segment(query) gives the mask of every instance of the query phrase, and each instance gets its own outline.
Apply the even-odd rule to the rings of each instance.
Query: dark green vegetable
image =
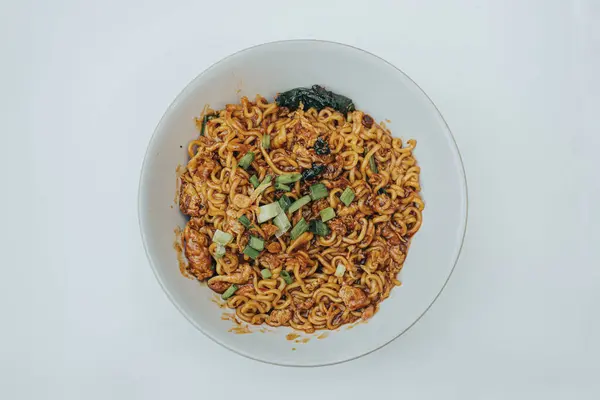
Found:
[[[309,225],[303,217],[293,228],[290,234],[291,239],[294,240],[304,233],[309,230]]]
[[[274,187],[275,187],[276,190],[280,190],[283,191],[288,192],[291,190],[290,186],[280,183],[276,182]]]
[[[293,283],[293,279],[291,276],[287,271],[283,270],[282,270],[279,275],[283,278],[286,283],[289,284]]]
[[[309,224],[309,231],[320,236],[327,236],[330,232],[330,231],[327,225],[323,222],[319,220],[311,220]]]
[[[255,175],[254,175],[250,177],[249,181],[253,186],[254,188],[258,187],[260,183],[257,176]]]
[[[302,172],[302,179],[306,181],[306,180],[310,180],[314,179],[319,175],[324,172],[326,166],[313,163],[312,168],[306,169]]]
[[[281,207],[284,212],[287,212],[292,203],[292,201],[288,196],[284,195],[280,197],[280,198],[278,201]]]
[[[369,160],[369,164],[371,169],[374,173],[378,173],[378,168],[376,164],[374,155],[373,154]]]
[[[327,90],[321,86],[314,85],[310,88],[300,88],[292,89],[282,93],[277,97],[276,101],[279,106],[289,108],[291,111],[297,109],[302,102],[304,109],[315,108],[318,112],[326,107],[330,107],[337,111],[345,114],[355,110],[355,106],[351,99],[345,96],[337,94]]]
[[[378,194],[387,194],[387,192],[384,188],[380,188],[378,191]]]
[[[252,225],[249,219],[244,215],[243,215],[237,219],[243,225],[245,226],[243,227],[250,228]]]
[[[320,137],[315,141],[314,148],[316,154],[321,155],[326,155],[330,154],[331,151],[329,145],[327,141]]]

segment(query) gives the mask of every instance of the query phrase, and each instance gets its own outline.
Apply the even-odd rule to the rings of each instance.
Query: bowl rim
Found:
[[[462,253],[468,225],[469,208],[468,185],[464,164],[460,150],[451,129],[436,104],[418,84],[407,74],[403,70],[379,56],[370,52],[352,45],[329,40],[313,39],[291,39],[266,42],[245,48],[239,50],[213,63],[188,82],[184,88],[179,92],[162,115],[151,136],[145,151],[139,177],[137,206],[138,223],[145,253],[155,277],[166,296],[179,312],[198,330],[212,341],[232,352],[252,360],[277,366],[306,368],[327,366],[345,363],[368,355],[381,349],[397,339],[413,327],[429,310],[437,300],[447,285],[456,267]],[[458,250],[449,273],[439,291],[428,306],[410,325],[386,342],[359,355],[341,360],[320,363],[299,365],[291,363],[282,363],[260,358],[247,353],[242,350],[232,348],[206,332],[196,321],[187,314],[183,308],[179,305],[166,287],[158,272],[150,253],[142,220],[142,187],[145,180],[149,152],[165,119],[193,87],[195,82],[201,78],[204,74],[213,69],[226,60],[237,55],[260,47],[278,44],[295,43],[301,42],[325,43],[326,44],[345,47],[376,58],[392,67],[412,83],[432,105],[443,123],[458,157],[460,170],[464,184],[464,220],[462,236]]]

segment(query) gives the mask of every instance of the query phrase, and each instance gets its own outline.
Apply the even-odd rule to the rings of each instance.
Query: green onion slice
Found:
[[[292,201],[288,196],[284,195],[279,198],[278,202],[284,212],[287,212],[292,203]]]
[[[330,231],[327,225],[323,222],[319,220],[312,220],[309,224],[309,231],[320,236],[327,236],[330,232]]]
[[[283,270],[280,273],[280,275],[284,280],[287,284],[290,284],[294,282],[293,278],[291,276],[287,271]]]
[[[230,234],[217,229],[214,234],[212,240],[217,243],[222,245],[226,245],[230,243],[233,239],[233,236]]]
[[[283,212],[278,202],[274,202],[269,204],[265,205],[259,207],[260,212],[257,217],[258,223],[262,223],[267,221],[275,217]]]
[[[242,168],[246,170],[250,165],[253,162],[255,155],[253,152],[248,152],[239,160],[238,165]]]
[[[236,292],[238,288],[237,285],[233,284],[232,284],[221,296],[223,300],[227,300],[229,298]]]
[[[257,250],[248,245],[244,248],[243,253],[244,254],[252,259],[256,259],[260,253],[261,252]]]
[[[270,270],[269,269],[265,269],[261,270],[261,272],[263,279],[268,279],[272,277],[272,274]]]
[[[347,187],[344,191],[340,197],[340,200],[347,206],[349,206],[354,199],[355,198],[355,194],[351,188]]]
[[[214,256],[216,258],[221,258],[225,255],[226,251],[226,250],[225,246],[219,243],[217,243]]]
[[[251,247],[255,249],[255,250],[262,251],[264,248],[264,240],[261,238],[253,236],[250,236],[249,245]]]
[[[288,210],[289,213],[292,213],[296,211],[311,201],[311,197],[309,195],[305,195],[307,196],[302,197],[291,204]]]
[[[320,211],[321,220],[324,222],[326,222],[332,219],[336,216],[334,209],[332,207],[328,207],[323,210]]]
[[[252,187],[256,188],[258,187],[260,183],[257,176],[255,175],[254,175],[250,177],[249,182],[254,186]]]
[[[275,185],[275,189],[287,192],[291,191],[291,187],[287,185],[280,183],[276,182]]]
[[[323,183],[319,183],[317,184],[311,185],[310,190],[310,196],[312,200],[316,200],[327,197],[328,193],[328,191],[326,187]]]
[[[265,150],[269,150],[270,148],[271,140],[271,136],[268,134],[263,134],[261,142],[262,142],[262,146]]]
[[[300,173],[293,173],[291,174],[285,174],[277,176],[276,181],[278,183],[285,184],[289,184],[294,183],[298,181],[303,177]]]
[[[294,240],[297,238],[309,229],[309,225],[303,217],[299,222],[295,225],[290,234],[292,240]]]
[[[336,270],[334,274],[337,277],[342,277],[344,274],[346,270],[346,268],[342,263],[338,264]]]
[[[245,216],[247,215],[242,215],[242,216],[238,218],[238,221],[244,225],[244,227],[249,228],[252,226],[251,221]]]
[[[373,154],[369,160],[369,164],[371,169],[374,173],[378,173],[378,169],[376,164],[374,155]]]
[[[276,237],[278,238],[285,234],[291,227],[291,224],[285,212],[282,212],[276,216],[273,221],[274,225],[279,229],[275,232]]]

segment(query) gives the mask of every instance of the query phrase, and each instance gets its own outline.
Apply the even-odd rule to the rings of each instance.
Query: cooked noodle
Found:
[[[419,169],[413,154],[416,142],[392,137],[390,131],[359,110],[344,115],[330,108],[291,111],[258,95],[253,103],[243,96],[240,104],[229,104],[220,112],[205,108],[204,113],[213,119],[196,119],[201,135],[187,146],[190,160],[181,178],[180,209],[191,218],[182,234],[188,263],[187,272],[201,280],[208,280],[209,287],[220,294],[235,284],[238,289],[226,302],[240,320],[256,325],[287,326],[310,333],[320,329],[335,329],[344,324],[371,317],[379,303],[388,297],[393,287],[400,285],[397,276],[403,266],[411,238],[421,226],[424,204],[420,196]],[[260,206],[272,203],[285,194],[293,201],[307,194],[311,185],[320,182],[328,188],[328,197],[311,202],[287,216],[294,227],[303,218],[307,221],[320,219],[320,211],[329,207],[335,209],[335,218],[325,222],[331,232],[323,237],[308,230],[292,241],[289,231],[279,238],[275,236],[277,229],[272,220],[260,224],[256,221]],[[255,174],[261,183],[268,174],[274,177],[282,174],[301,173],[317,164],[326,168],[316,179],[291,183],[289,192],[277,191],[272,183],[258,197],[249,179]],[[223,257],[217,258],[217,243],[211,242],[217,229],[234,235]],[[264,248],[255,260],[244,254],[250,235],[264,239]],[[316,154],[314,146],[319,137],[328,143],[330,154]],[[248,151],[256,155],[247,171],[237,164]],[[348,186],[356,196],[347,207],[339,198]],[[261,144],[262,135],[270,135],[270,149],[265,150]],[[238,219],[244,214],[253,226],[247,229]],[[288,284],[281,273],[285,270],[294,282]],[[261,270],[270,270],[271,276],[264,280]],[[373,156],[376,168],[371,167]]]

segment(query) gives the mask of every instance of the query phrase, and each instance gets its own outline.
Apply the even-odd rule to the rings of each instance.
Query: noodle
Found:
[[[416,142],[392,137],[388,129],[360,111],[351,111],[345,115],[330,108],[291,111],[258,95],[253,103],[243,96],[240,104],[229,104],[219,112],[206,108],[196,123],[202,134],[188,144],[189,164],[180,177],[180,210],[190,218],[182,234],[188,264],[185,271],[199,280],[208,280],[208,286],[217,293],[236,291],[227,298],[227,307],[234,309],[236,317],[249,324],[291,327],[309,333],[322,329],[336,329],[343,325],[371,317],[393,288],[400,285],[397,275],[403,266],[411,239],[421,226],[424,204],[420,196],[420,170],[413,155]],[[326,234],[306,230],[292,241],[290,231],[281,235],[272,219],[259,225],[260,207],[275,202],[284,194],[293,202],[309,194],[309,186],[318,183],[325,184],[327,196],[310,202],[286,216],[293,227],[304,221],[321,220],[320,211],[332,207],[336,216],[326,221]],[[250,181],[255,175],[259,182],[285,174],[304,173],[313,169],[316,175],[289,183],[289,191],[276,190],[273,182],[263,191],[256,190]],[[265,246],[254,259],[245,254],[251,236],[262,239]],[[225,247],[225,255],[217,254],[221,245],[212,241],[217,230],[231,234],[232,239]],[[355,196],[347,206],[340,198],[349,187]],[[250,151],[255,155],[249,166],[240,165],[241,158]],[[269,135],[270,145],[262,145],[263,135]],[[247,218],[251,225],[245,228],[239,217]],[[316,152],[317,146],[325,146],[326,151]]]

